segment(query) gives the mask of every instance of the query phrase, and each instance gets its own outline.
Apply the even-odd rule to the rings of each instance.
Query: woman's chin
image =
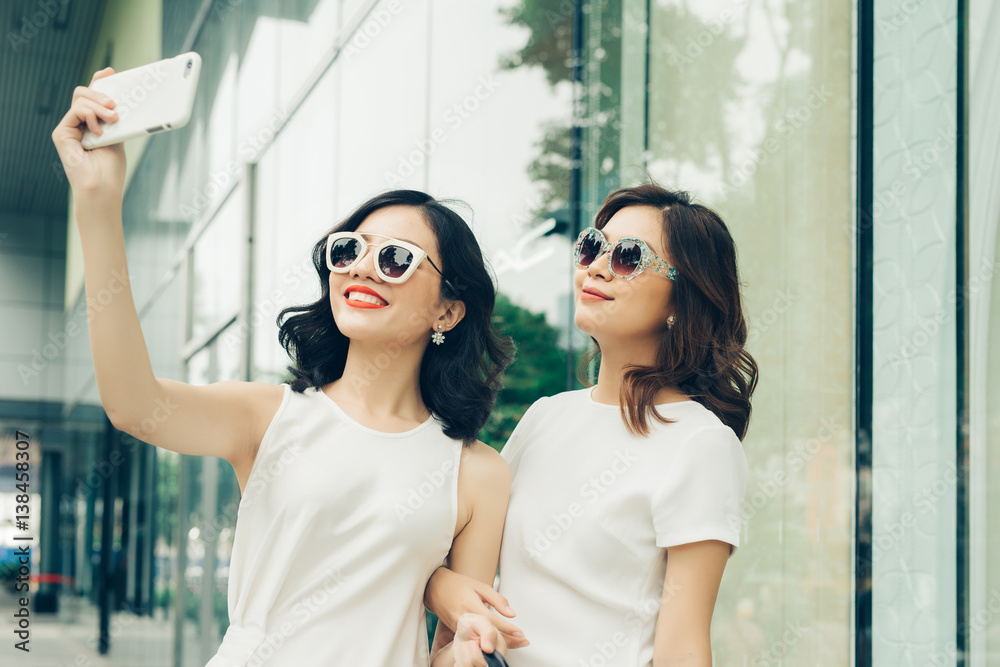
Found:
[[[594,322],[593,318],[577,309],[574,318],[574,322],[577,328],[589,335],[593,336],[598,329]]]
[[[365,322],[359,322],[350,317],[342,317],[337,320],[338,328],[342,334],[350,340],[369,345],[381,345],[390,346],[395,350],[415,342],[425,331],[405,330],[397,327],[375,326]],[[429,337],[430,331],[429,327],[426,331]]]
[[[386,338],[388,334],[391,338],[391,332],[387,330],[385,326],[377,326],[372,322],[359,321],[359,318],[350,314],[344,313],[334,319],[338,328],[343,335],[352,340],[358,340],[371,341]]]

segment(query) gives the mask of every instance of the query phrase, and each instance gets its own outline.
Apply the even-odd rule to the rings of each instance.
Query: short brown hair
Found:
[[[619,399],[623,421],[631,434],[648,435],[650,418],[664,424],[672,421],[659,414],[655,407],[657,392],[672,385],[712,411],[742,439],[746,434],[751,411],[750,399],[757,383],[758,369],[755,360],[744,348],[748,332],[743,313],[734,241],[726,225],[715,211],[691,201],[688,192],[668,190],[652,181],[638,186],[619,189],[608,195],[596,217],[594,226],[601,230],[619,210],[631,206],[648,206],[661,210],[665,245],[670,251],[670,264],[678,270],[672,292],[675,323],[668,329],[665,322],[659,341],[655,366],[626,365]],[[584,376],[586,364],[599,353],[599,347],[583,359],[577,371],[581,381],[589,385]]]

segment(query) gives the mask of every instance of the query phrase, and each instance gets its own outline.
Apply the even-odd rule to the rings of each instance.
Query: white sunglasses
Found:
[[[332,273],[347,273],[356,266],[367,253],[370,247],[375,248],[374,269],[379,278],[386,282],[396,284],[405,282],[417,269],[422,260],[426,258],[438,273],[443,275],[424,250],[411,243],[376,234],[365,234],[387,239],[380,243],[368,243],[360,232],[334,232],[328,236],[326,246],[326,264]]]

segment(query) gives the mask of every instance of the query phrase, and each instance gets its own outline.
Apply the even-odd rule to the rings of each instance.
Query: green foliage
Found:
[[[157,488],[156,517],[156,535],[163,538],[167,544],[173,544],[177,523],[177,505],[179,494],[179,455],[173,452],[157,450],[156,455]]]
[[[532,312],[516,305],[503,294],[499,294],[494,311],[494,320],[504,333],[512,337],[516,346],[517,360],[504,375],[504,400],[508,403],[530,404],[540,396],[549,395],[566,390],[566,351],[558,346],[559,331],[546,322],[544,315]]]
[[[545,71],[548,82],[552,86],[572,80],[571,63],[573,28],[572,3],[567,0],[523,0],[513,6],[501,9],[500,13],[509,25],[526,29],[528,33],[526,46],[501,58],[500,67],[505,70],[521,67],[540,67]],[[538,217],[545,217],[545,212],[568,206],[570,179],[570,130],[567,121],[555,121],[544,124],[542,138],[535,144],[537,155],[527,169],[533,181],[543,186],[538,210],[532,212]]]
[[[572,45],[572,3],[567,0],[524,0],[511,8],[502,8],[500,12],[510,25],[529,29],[528,41],[525,46],[502,59],[501,65],[505,70],[523,66],[539,66],[543,68],[551,85],[571,79],[570,61],[569,56]]]
[[[537,154],[528,167],[528,174],[532,181],[542,186],[539,198],[539,207],[533,214],[539,218],[548,217],[549,212],[569,208],[571,135],[570,128],[563,120],[544,122],[542,137],[534,144]]]
[[[172,584],[164,587],[157,585],[154,591],[153,600],[153,607],[167,609],[173,604],[174,594],[174,589]]]
[[[435,630],[438,622],[438,618],[434,613],[429,610],[426,610],[426,626],[428,641],[428,646],[432,646],[433,644]]]
[[[739,98],[739,89],[746,84],[734,62],[746,43],[746,30],[726,30],[721,33],[682,3],[649,3],[650,16],[638,26],[634,19],[624,20],[623,0],[595,0],[585,5],[582,119],[585,170],[597,189],[587,195],[592,201],[601,201],[605,195],[641,173],[635,168],[645,164],[621,164],[621,136],[623,124],[647,123],[649,161],[663,156],[679,163],[691,162],[703,169],[710,169],[717,160],[727,181],[733,167],[728,160],[731,149],[725,114]],[[508,24],[528,31],[524,47],[501,58],[501,68],[541,67],[551,85],[572,81],[572,3],[567,0],[522,0],[500,12]],[[544,187],[538,215],[567,204],[570,174],[570,123],[568,119],[547,124],[528,172],[533,181]],[[647,30],[654,31],[648,43],[650,69],[645,93],[649,117],[622,117],[622,69],[623,43],[627,40],[647,40]],[[696,42],[705,35],[712,37],[710,48]]]
[[[6,589],[12,594],[16,593],[16,580],[19,573],[19,564],[16,559],[12,558],[9,560],[3,561],[0,565],[0,586]]]
[[[546,322],[544,315],[531,312],[514,304],[504,294],[498,294],[493,316],[494,321],[503,332],[514,340],[517,352],[516,360],[503,376],[504,388],[499,395],[494,409],[480,434],[480,439],[499,451],[507,440],[520,418],[531,404],[540,397],[552,395],[566,390],[567,364],[567,351],[558,345],[558,330]],[[575,379],[572,388],[581,387]]]

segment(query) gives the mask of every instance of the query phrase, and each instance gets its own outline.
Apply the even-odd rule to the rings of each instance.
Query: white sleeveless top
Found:
[[[353,421],[329,396],[314,387],[297,394],[286,382],[282,402],[264,435],[239,505],[230,570],[228,595],[229,627],[217,653],[206,667],[353,665],[361,667],[426,667],[429,663],[423,593],[428,579],[449,553],[457,518],[457,482],[462,442],[445,436],[440,423],[433,416],[416,428],[402,433],[381,433]]]

